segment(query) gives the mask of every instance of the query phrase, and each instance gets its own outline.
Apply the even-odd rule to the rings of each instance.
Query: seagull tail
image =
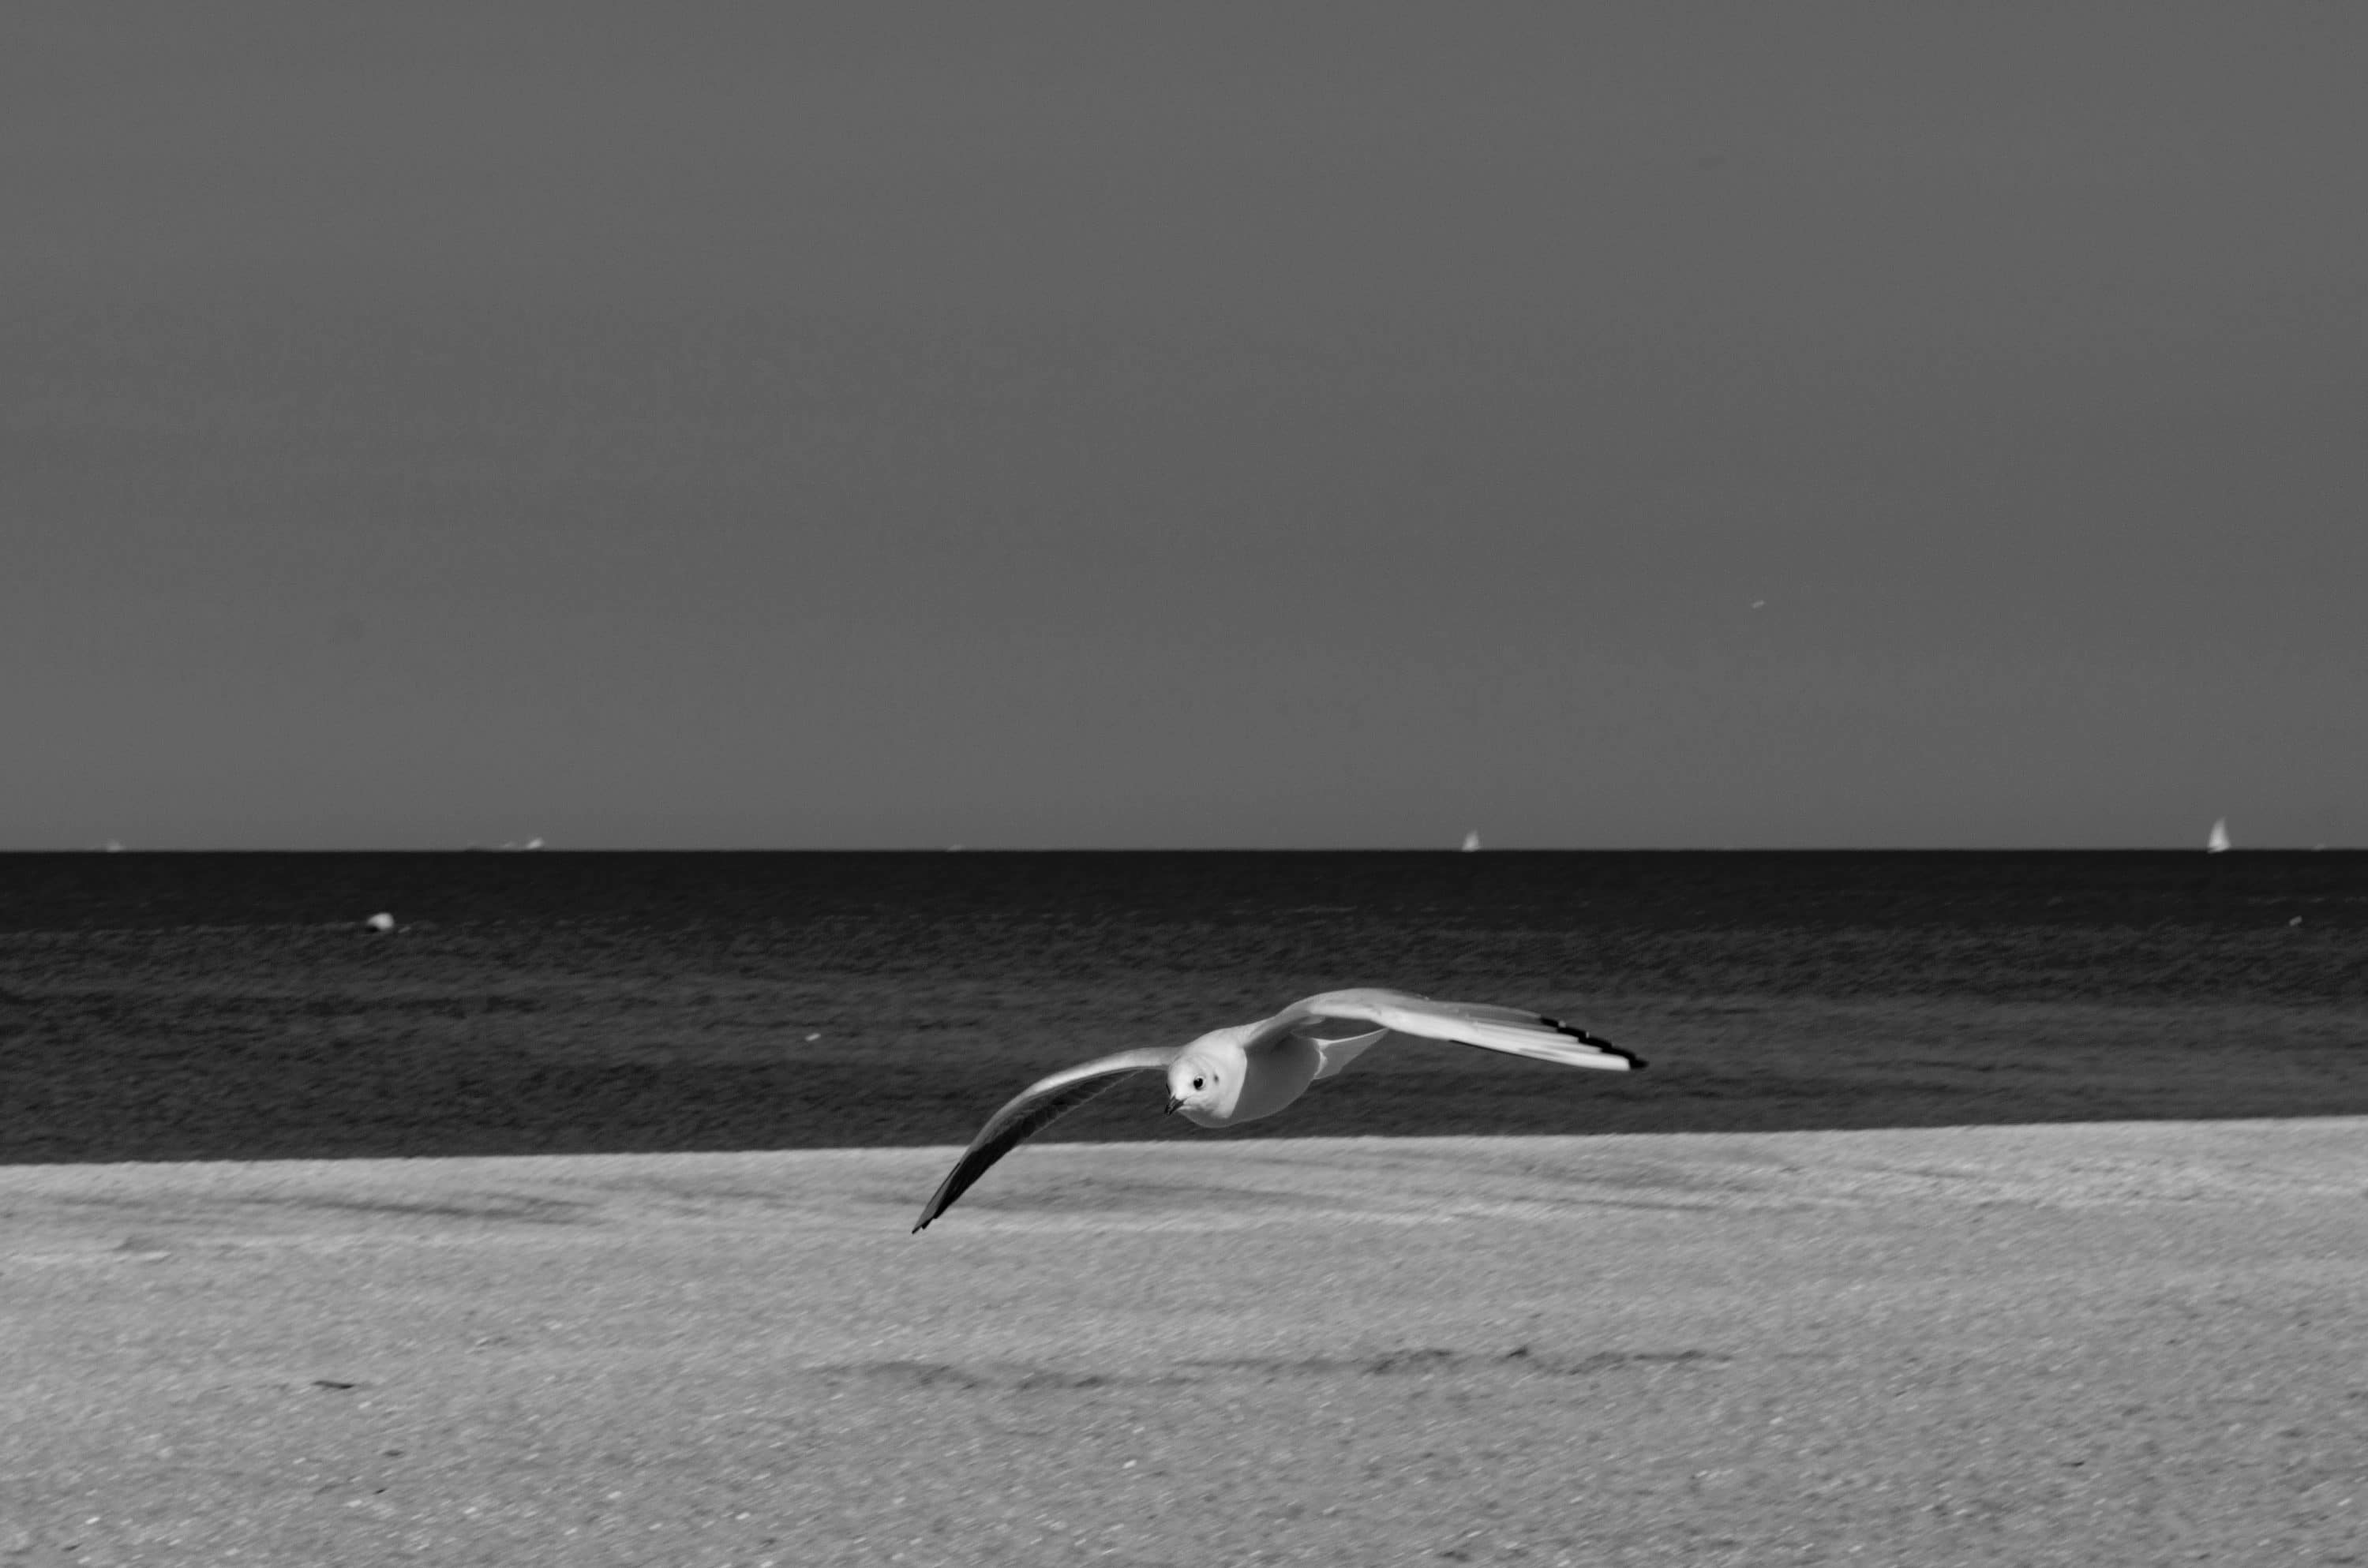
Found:
[[[1304,1036],[1318,1051],[1322,1063],[1313,1077],[1318,1081],[1338,1075],[1365,1051],[1380,1041],[1389,1031],[1386,1028],[1358,1036],[1332,1039],[1311,1035]]]

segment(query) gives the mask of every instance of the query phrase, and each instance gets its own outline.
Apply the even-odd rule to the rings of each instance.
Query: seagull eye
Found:
[[[1196,1090],[1201,1090],[1203,1086],[1203,1080],[1197,1077],[1192,1082],[1192,1087]]]

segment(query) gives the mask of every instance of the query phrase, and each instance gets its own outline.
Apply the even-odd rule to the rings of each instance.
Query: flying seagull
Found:
[[[913,1230],[917,1233],[940,1215],[1002,1156],[1062,1115],[1137,1072],[1157,1071],[1166,1074],[1169,1112],[1180,1111],[1198,1126],[1222,1128],[1275,1114],[1295,1101],[1314,1081],[1337,1075],[1365,1051],[1393,1032],[1455,1042],[1571,1066],[1629,1072],[1645,1067],[1644,1060],[1561,1020],[1506,1006],[1436,1001],[1403,992],[1366,988],[1326,993],[1304,998],[1261,1022],[1219,1028],[1180,1047],[1137,1049],[1094,1060],[1046,1076],[1027,1087],[991,1117],[925,1205]],[[1322,1019],[1380,1025],[1370,1032],[1346,1038],[1325,1038],[1315,1031]]]

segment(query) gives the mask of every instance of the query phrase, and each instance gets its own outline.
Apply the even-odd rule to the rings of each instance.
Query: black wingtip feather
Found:
[[[1542,1020],[1558,1031],[1581,1042],[1620,1058],[1628,1063],[1630,1070],[1641,1071],[1648,1067],[1645,1060],[1627,1050],[1617,1046],[1578,1027],[1547,1016]]]

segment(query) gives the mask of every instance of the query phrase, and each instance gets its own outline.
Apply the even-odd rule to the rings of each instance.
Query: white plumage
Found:
[[[1313,1082],[1336,1075],[1388,1034],[1396,1033],[1465,1044],[1564,1065],[1618,1071],[1643,1069],[1643,1060],[1574,1026],[1525,1010],[1490,1005],[1441,1002],[1402,992],[1367,988],[1325,993],[1300,1000],[1264,1021],[1216,1029],[1181,1047],[1139,1049],[1108,1056],[1055,1073],[1028,1086],[994,1114],[926,1203],[914,1230],[925,1229],[1004,1154],[1063,1114],[1137,1072],[1162,1071],[1168,1086],[1168,1108],[1204,1127],[1225,1127],[1275,1114],[1297,1099]],[[1355,1036],[1326,1037],[1315,1026],[1325,1021],[1364,1023],[1379,1027]]]

